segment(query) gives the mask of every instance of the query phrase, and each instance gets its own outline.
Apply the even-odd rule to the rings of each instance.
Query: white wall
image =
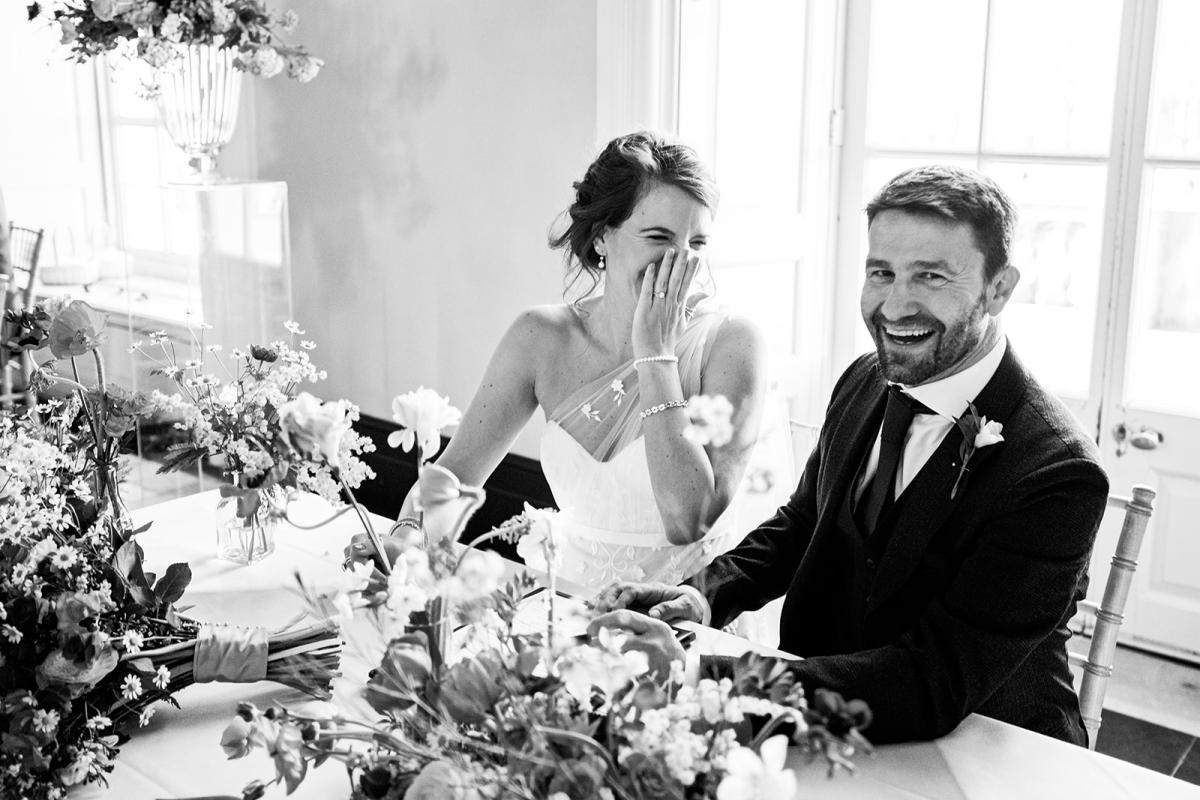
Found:
[[[495,343],[522,307],[561,300],[561,256],[546,247],[546,230],[571,200],[571,182],[579,178],[596,151],[596,11],[595,2],[406,0],[402,3],[306,0],[291,3],[302,21],[291,37],[327,62],[317,80],[303,86],[282,77],[253,83],[252,114],[237,135],[251,138],[259,178],[285,180],[289,186],[295,316],[319,345],[313,356],[330,372],[323,396],[352,398],[368,414],[390,419],[390,398],[421,385],[436,388],[461,409],[469,402]],[[541,414],[516,443],[515,452],[536,457]]]

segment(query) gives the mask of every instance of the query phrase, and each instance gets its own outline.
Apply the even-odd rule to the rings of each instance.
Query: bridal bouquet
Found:
[[[241,636],[254,639],[263,663],[252,666],[257,676],[280,680],[313,692],[327,689],[339,659],[340,643],[327,622],[274,636],[210,629],[184,617],[176,606],[192,576],[186,563],[171,564],[159,575],[145,571],[143,553],[119,495],[119,455],[138,418],[159,409],[158,401],[108,383],[99,349],[105,334],[105,317],[81,301],[51,300],[28,311],[8,312],[10,348],[37,351],[48,348],[52,357],[37,365],[32,382],[40,387],[56,383],[73,389],[67,398],[42,404],[35,415],[0,414],[0,686],[5,687],[0,702],[0,797],[62,798],[67,787],[103,779],[130,730],[147,723],[158,701],[174,702],[172,694],[198,680],[219,679],[246,664],[227,664],[215,656],[222,642]],[[95,385],[80,373],[88,360],[92,363]]]
[[[33,2],[28,7],[29,19],[49,18],[59,25],[63,44],[69,46],[76,61],[82,62],[120,47],[130,47],[137,57],[156,69],[165,66],[178,56],[177,45],[203,44],[236,49],[239,54],[234,67],[268,79],[285,70],[288,76],[301,82],[312,81],[323,65],[323,61],[308,54],[304,47],[286,45],[282,38],[293,31],[299,18],[292,10],[279,14],[269,12],[261,0],[59,0],[45,3]]]

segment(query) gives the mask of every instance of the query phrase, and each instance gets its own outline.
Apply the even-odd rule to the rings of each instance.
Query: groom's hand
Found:
[[[609,586],[598,595],[595,603],[597,612],[602,613],[624,609],[644,612],[653,618],[665,621],[686,620],[701,623],[705,622],[707,615],[707,603],[696,589],[661,583],[642,583],[618,582]]]

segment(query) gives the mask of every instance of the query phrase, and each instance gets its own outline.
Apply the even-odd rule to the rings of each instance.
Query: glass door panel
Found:
[[[1039,0],[1004,0],[991,3],[982,144],[984,152],[1107,156],[1111,133],[1121,8],[1119,0],[1060,0],[1050,3]],[[1073,37],[1069,46],[1064,46],[1061,32],[1075,28],[1084,17],[1088,20],[1088,35]]]
[[[978,143],[980,109],[979,92],[983,77],[987,8],[984,0],[877,0],[871,4],[870,49],[867,95],[866,147],[872,149],[973,152]]]
[[[1124,398],[1127,406],[1200,418],[1200,394],[1195,366],[1200,362],[1200,168],[1148,167],[1143,204],[1144,211],[1133,296]]]
[[[1018,209],[1018,226],[1011,259],[1022,275],[1017,289],[1003,316],[1005,330],[1024,363],[1039,380],[1055,394],[1080,400],[1087,399],[1092,365],[1101,250],[1106,167],[1099,165],[1071,165],[1040,163],[990,162],[983,169],[1009,193]]]
[[[1153,81],[1150,103],[1146,153],[1149,158],[1200,159],[1200,49],[1197,45],[1195,35],[1200,28],[1200,4],[1192,0],[1160,0],[1158,34],[1155,47]]]

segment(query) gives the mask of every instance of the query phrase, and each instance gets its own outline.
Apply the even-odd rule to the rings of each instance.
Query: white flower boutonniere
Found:
[[[969,473],[969,464],[971,459],[978,450],[1004,441],[1002,423],[994,420],[989,421],[985,416],[980,415],[974,405],[969,403],[968,411],[955,421],[964,436],[959,452],[961,461],[959,473],[951,492],[951,500],[955,499],[960,487]]]

